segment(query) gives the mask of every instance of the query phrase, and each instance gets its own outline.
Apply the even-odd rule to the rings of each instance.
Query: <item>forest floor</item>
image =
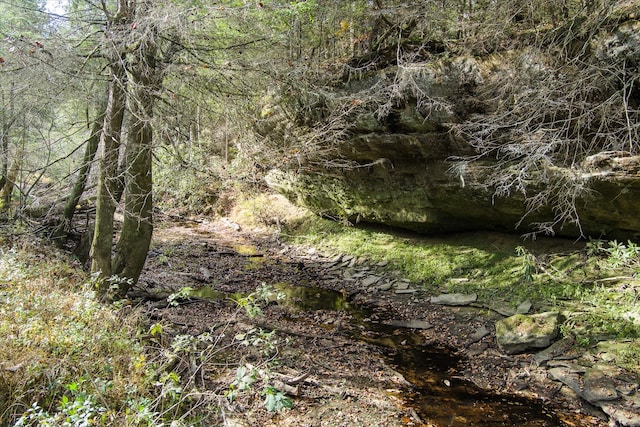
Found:
[[[192,391],[193,400],[216,399],[223,411],[209,425],[248,426],[446,426],[557,426],[609,425],[603,414],[547,375],[546,368],[537,366],[531,354],[505,355],[496,346],[493,322],[502,316],[487,308],[432,305],[427,294],[409,283],[396,291],[362,285],[370,277],[391,277],[397,283],[404,279],[382,263],[371,264],[345,254],[323,254],[313,248],[298,246],[281,241],[271,230],[246,230],[228,219],[214,220],[197,219],[180,221],[167,219],[154,232],[154,241],[140,283],[143,290],[140,303],[151,324],[161,325],[161,337],[154,340],[160,348],[172,348],[176,356],[173,370]]]

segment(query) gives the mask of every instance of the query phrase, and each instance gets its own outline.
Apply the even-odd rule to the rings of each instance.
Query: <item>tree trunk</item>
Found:
[[[127,282],[119,282],[118,296],[125,296],[129,286],[137,281],[144,265],[151,240],[153,226],[152,211],[153,207],[152,194],[152,132],[151,125],[143,118],[139,118],[134,110],[133,115],[136,117],[128,132],[125,160],[127,165],[125,195],[125,210],[123,227],[115,251],[112,273],[124,278],[131,279]],[[153,104],[150,96],[143,107],[146,115]]]
[[[137,282],[145,262],[152,236],[153,224],[152,212],[153,208],[152,191],[152,152],[153,132],[151,122],[153,115],[155,95],[161,86],[162,72],[156,61],[156,48],[153,38],[142,41],[132,61],[128,76],[129,88],[129,108],[131,112],[131,122],[128,134],[125,158],[125,211],[123,227],[115,252],[112,273],[129,280],[119,282],[118,296],[124,296],[132,284]]]
[[[125,91],[123,85],[126,77],[124,67],[119,61],[111,66],[111,81],[109,87],[109,96],[105,113],[104,125],[101,139],[103,144],[103,152],[100,167],[96,212],[96,220],[91,252],[92,263],[91,271],[98,274],[99,294],[106,299],[109,289],[109,284],[107,280],[111,275],[111,255],[113,236],[113,218],[115,207],[114,195],[118,185],[118,162],[125,103]]]
[[[94,120],[84,153],[82,165],[78,172],[78,176],[71,194],[68,199],[59,225],[54,231],[52,235],[52,239],[57,246],[61,247],[66,240],[66,236],[69,231],[77,205],[84,191],[93,160],[94,160],[102,133],[106,111],[106,105],[100,105],[100,113]]]
[[[22,155],[18,155],[13,162],[10,169],[7,174],[6,179],[2,188],[2,199],[3,203],[1,205],[4,211],[8,210],[11,202],[11,198],[15,184],[16,179],[22,163]]]

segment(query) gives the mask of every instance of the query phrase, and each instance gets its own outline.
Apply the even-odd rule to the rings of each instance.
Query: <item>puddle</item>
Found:
[[[424,345],[424,338],[413,330],[365,320],[373,313],[370,309],[349,304],[346,294],[332,290],[279,283],[273,286],[279,295],[277,303],[298,311],[332,310],[349,312],[357,325],[356,331],[365,331],[354,333],[353,338],[379,346],[384,349],[388,364],[401,374],[412,385],[402,392],[402,398],[409,407],[413,408],[424,423],[437,426],[538,426],[552,427],[564,425],[555,414],[547,409],[540,401],[507,395],[488,394],[470,382],[461,379],[462,373],[458,370],[459,359],[447,349]],[[193,291],[192,296],[217,300],[227,298],[247,297],[247,294],[228,294],[205,287]]]
[[[409,329],[405,329],[379,323],[364,323],[368,331],[367,336],[355,338],[383,347],[389,364],[413,386],[404,392],[402,397],[407,405],[414,409],[424,423],[437,426],[538,426],[552,427],[564,425],[559,418],[539,401],[511,395],[490,394],[468,381],[461,379],[462,374],[458,366],[460,361],[449,349],[425,345],[423,336]]]
[[[342,293],[331,290],[302,286],[298,286],[282,282],[271,285],[275,292],[271,299],[280,305],[285,306],[294,311],[308,311],[325,310],[346,311],[351,309],[351,305],[347,301],[347,295]],[[189,291],[190,297],[201,298],[217,301],[217,300],[230,299],[235,300],[246,297],[250,294],[240,292],[236,293],[226,293],[206,286]]]
[[[210,300],[217,301],[225,299],[231,299],[236,300],[247,296],[247,293],[228,293],[216,290],[210,287],[207,286],[194,289],[189,292],[189,296],[196,298],[201,298]]]
[[[272,286],[285,297],[277,302],[294,310],[301,311],[331,310],[340,311],[346,311],[352,309],[347,300],[347,295],[336,291],[325,289],[301,286],[297,286],[286,283],[278,283]]]

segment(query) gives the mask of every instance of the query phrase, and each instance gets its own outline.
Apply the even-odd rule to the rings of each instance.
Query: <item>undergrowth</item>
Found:
[[[197,335],[179,334],[161,322],[150,325],[143,312],[123,301],[110,305],[99,304],[94,294],[95,284],[75,261],[25,233],[16,237],[15,230],[4,232],[0,229],[0,426],[180,426],[219,425],[224,422],[224,409],[237,399],[246,402],[262,398],[264,409],[276,412],[291,407],[292,403],[269,379],[270,366],[277,361],[279,339],[271,332],[254,329],[237,336],[227,336],[224,331],[230,326],[224,322]],[[253,293],[236,300],[237,315],[258,316],[270,289],[265,284]],[[251,366],[227,356],[237,354],[241,348],[249,348],[262,354]],[[244,371],[253,376],[256,384],[240,386],[233,378]],[[174,307],[189,297],[186,291],[168,298],[167,307]]]
[[[140,320],[135,310],[116,310],[96,302],[91,284],[86,281],[86,274],[66,256],[25,236],[14,240],[13,244],[8,244],[5,238],[0,248],[0,380],[0,425],[83,425],[104,425],[118,423],[125,425],[140,425],[148,408],[140,403],[151,397],[153,372],[145,362],[144,346],[135,338],[140,326]]]

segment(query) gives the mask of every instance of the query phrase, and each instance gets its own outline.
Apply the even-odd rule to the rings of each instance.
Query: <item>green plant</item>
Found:
[[[534,280],[534,275],[537,271],[536,260],[535,256],[528,251],[525,247],[521,246],[517,246],[515,249],[516,253],[520,260],[521,264],[521,276],[524,282],[528,283],[532,283]]]
[[[194,290],[193,287],[185,286],[178,291],[169,295],[167,298],[167,301],[169,305],[174,307],[179,305],[180,300],[187,300],[192,294]]]
[[[600,239],[594,239],[589,237],[588,241],[585,246],[586,252],[588,257],[599,257],[603,255],[605,251],[604,250],[604,241]]]
[[[65,394],[61,397],[58,408],[58,412],[54,414],[50,414],[39,406],[37,402],[32,405],[18,420],[14,426],[51,426],[74,427],[86,427],[94,425],[104,425],[105,419],[106,408],[98,404],[98,398],[94,395],[88,393],[82,387],[85,380],[81,377],[77,382],[73,382],[66,385],[70,395]]]
[[[630,240],[625,243],[612,240],[607,242],[597,239],[596,240],[590,239],[586,246],[587,256],[592,257],[604,258],[604,267],[610,270],[623,269],[632,269],[636,274],[640,269],[640,246]]]
[[[233,382],[229,385],[229,389],[225,392],[225,396],[231,401],[234,401],[237,397],[239,392],[248,390],[256,382],[257,378],[255,370],[249,366],[245,365],[237,368],[235,378]]]
[[[613,240],[609,241],[608,245],[604,250],[607,254],[607,262],[610,268],[614,269],[621,268],[633,268],[637,269],[640,265],[640,246],[629,240],[626,245],[615,240]]]
[[[242,296],[238,295],[233,298],[238,305],[240,307],[245,310],[245,311],[250,318],[258,317],[263,315],[262,309],[260,305],[256,300],[257,295],[255,292],[246,296]]]
[[[273,286],[268,285],[263,281],[259,287],[254,291],[255,296],[266,303],[273,301],[274,299],[278,301],[282,300],[287,296],[282,292],[275,290]]]
[[[276,331],[266,332],[260,328],[254,328],[244,333],[239,333],[233,338],[245,346],[250,346],[255,348],[259,348],[262,353],[267,356],[274,353],[277,349],[277,345],[278,341],[276,337]]]
[[[286,408],[290,408],[293,406],[293,402],[281,391],[271,386],[265,386],[262,393],[265,396],[264,405],[267,410],[271,412],[279,412]]]

